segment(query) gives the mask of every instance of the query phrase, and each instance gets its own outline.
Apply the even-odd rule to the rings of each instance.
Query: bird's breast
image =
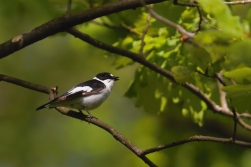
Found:
[[[90,96],[84,97],[80,100],[82,100],[82,104],[84,108],[84,109],[91,110],[92,110],[98,107],[106,100],[110,93],[111,92],[107,89],[104,89],[104,91],[97,94],[92,95]]]

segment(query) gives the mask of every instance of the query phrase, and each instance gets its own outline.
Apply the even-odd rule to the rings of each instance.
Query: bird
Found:
[[[114,85],[115,81],[119,80],[119,77],[117,77],[107,72],[104,72],[97,74],[93,79],[83,82],[75,86],[65,93],[59,96],[47,103],[42,105],[35,110],[39,110],[43,109],[47,107],[49,108],[64,107],[76,109],[81,113],[83,114],[81,110],[85,110],[91,118],[95,117],[91,115],[89,111],[98,108],[108,97]]]

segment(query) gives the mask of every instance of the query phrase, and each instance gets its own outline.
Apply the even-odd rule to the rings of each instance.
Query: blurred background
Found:
[[[31,45],[0,60],[0,73],[45,86],[59,86],[59,94],[63,93],[76,84],[92,78],[99,72],[109,72],[120,77],[108,99],[98,108],[91,112],[94,116],[112,126],[133,143],[141,149],[145,149],[183,139],[195,135],[211,135],[219,137],[231,137],[233,125],[232,119],[216,115],[211,112],[206,113],[204,126],[200,127],[188,118],[184,118],[179,110],[160,115],[153,113],[146,113],[143,109],[134,107],[134,101],[123,96],[134,76],[138,64],[134,64],[125,68],[119,69],[114,68],[115,56],[107,56],[106,52],[93,47],[66,33],[60,33]],[[65,116],[52,109],[46,109],[39,111],[34,110],[38,107],[48,101],[48,95],[37,92],[4,82],[0,82],[0,167],[59,167],[82,166],[95,167],[99,166],[106,167],[116,166],[123,167],[131,166],[136,167],[146,166],[143,161],[138,158],[109,134],[96,126]],[[157,166],[184,166],[188,167],[199,166],[212,166],[216,167],[229,166],[240,166],[247,167],[251,165],[250,159],[251,153],[249,149],[217,143],[195,142],[147,155]],[[52,19],[62,15],[66,9],[67,0],[63,1],[51,0],[43,1],[25,0],[0,0],[0,44],[14,37],[30,30]],[[78,29],[100,40],[111,44],[118,40],[114,30],[90,23],[77,26]],[[250,139],[250,134],[245,131],[238,131],[239,138],[245,140]],[[86,2],[82,0],[78,0],[79,8],[84,7]]]

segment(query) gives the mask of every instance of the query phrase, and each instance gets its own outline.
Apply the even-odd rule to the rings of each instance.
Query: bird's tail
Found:
[[[47,103],[37,108],[36,111],[40,110],[44,108],[48,107],[50,102],[48,103]]]

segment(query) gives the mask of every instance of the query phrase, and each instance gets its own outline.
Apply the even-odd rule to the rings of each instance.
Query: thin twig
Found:
[[[234,126],[232,138],[233,141],[235,141],[237,129],[238,118],[236,109],[233,107],[231,107],[231,110],[233,114]]]
[[[93,0],[88,0],[90,7],[91,8],[93,8],[94,7],[93,2]]]
[[[192,2],[181,2],[177,0],[173,0],[173,4],[176,5],[182,6],[195,7],[199,5],[197,3],[193,3],[197,1],[193,0],[195,1],[191,3]],[[225,2],[222,2],[228,5],[239,5],[244,4],[251,3],[251,0],[244,0],[242,1]]]
[[[222,138],[207,136],[198,136],[196,135],[183,140],[173,142],[168,144],[162,145],[155,147],[147,149],[143,151],[143,154],[147,155],[148,154],[159,151],[165,149],[180,145],[186,144],[186,143],[198,141],[205,141],[221,143],[226,143],[228,144],[241,146],[251,148],[251,143],[237,140],[234,140],[234,141],[230,138]]]
[[[195,72],[197,72],[199,74],[203,75],[203,76],[217,79],[217,81],[218,81],[224,86],[226,86],[226,84],[223,80],[219,75],[220,74],[215,73],[217,74],[211,75],[213,76],[206,74],[208,73],[204,73],[199,70],[195,70]]]
[[[231,107],[231,110],[229,110],[226,100],[226,93],[221,90],[221,84],[226,87],[226,83],[224,82],[220,73],[218,74],[214,74],[216,75],[211,76],[207,74],[205,74],[198,70],[195,71],[198,72],[198,73],[203,75],[207,77],[215,78],[217,79],[218,87],[219,85],[220,97],[222,111],[223,110],[230,112],[231,111],[233,116],[234,124],[233,134],[232,137],[233,141],[235,140],[237,127],[237,123],[241,123],[239,121],[239,115],[234,107]],[[230,101],[232,101],[231,98]],[[220,84],[218,83],[222,83]]]
[[[227,85],[224,81],[221,75],[221,73],[217,74],[217,72],[213,77],[217,79],[223,86],[227,86]]]
[[[229,2],[224,2],[225,4],[232,5],[237,5],[244,4],[251,3],[251,0],[245,0],[241,1],[237,1]]]
[[[146,2],[145,4],[144,0],[140,0],[140,1],[145,7],[149,13],[158,20],[174,28],[180,33],[183,35],[187,36],[189,38],[194,38],[195,34],[187,31],[181,26],[173,22],[158,14],[153,10],[151,8],[147,7]]]
[[[203,17],[200,9],[199,6],[196,6],[199,16],[199,20],[196,30],[195,28],[195,33],[199,32],[201,30],[201,26],[203,19]]]
[[[177,0],[173,0],[173,4],[176,5],[184,6],[193,7],[198,6],[198,4],[189,2],[190,3],[186,2],[180,2]]]
[[[222,86],[223,85],[223,86],[227,86],[227,85],[223,80],[222,74],[220,72],[219,74],[215,74],[214,77],[217,79],[218,83],[219,87],[220,95],[221,104],[223,109],[228,110],[229,110],[229,108],[227,104],[226,98],[226,94],[225,92],[221,90]],[[234,142],[235,141],[237,129],[237,125],[239,117],[237,114],[237,112],[235,108],[233,107],[231,107],[231,110],[233,114],[234,126],[232,138]],[[232,102],[232,99],[230,99],[230,102]],[[220,82],[222,85],[219,84]]]
[[[251,119],[251,115],[248,113],[242,113],[237,116],[242,117],[247,119]]]
[[[91,22],[97,25],[103,26],[109,28],[122,31],[128,32],[128,30],[127,29],[120,26],[116,26],[109,24],[105,22],[104,21],[100,22],[96,20],[92,20]]]
[[[133,28],[127,25],[123,22],[121,22],[121,25],[126,29],[129,31],[134,33],[140,36],[141,34],[142,33]]]
[[[222,91],[221,88],[223,87],[220,81],[217,79],[217,83],[219,91],[220,97],[221,107],[225,110],[229,110],[229,109],[226,98],[226,92]]]
[[[151,13],[148,12],[148,16],[147,17],[145,29],[143,31],[141,39],[141,43],[140,52],[139,50],[140,55],[144,56],[144,52],[143,52],[145,44],[144,37],[145,39],[145,36],[147,33],[149,26],[149,25],[151,18]],[[153,8],[153,4],[152,5],[151,3],[150,8]]]
[[[72,3],[72,0],[68,0],[67,8],[66,15],[70,15]]]

